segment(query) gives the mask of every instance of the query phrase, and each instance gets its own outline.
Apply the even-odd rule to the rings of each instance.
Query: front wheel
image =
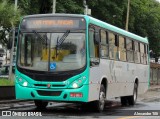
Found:
[[[48,104],[48,102],[47,101],[35,100],[34,101],[35,105],[37,108],[38,109],[45,109]]]
[[[102,84],[100,88],[99,96],[99,100],[92,102],[94,106],[95,111],[100,112],[102,112],[104,110],[105,104],[106,93],[104,92],[106,92],[105,89],[104,85]]]

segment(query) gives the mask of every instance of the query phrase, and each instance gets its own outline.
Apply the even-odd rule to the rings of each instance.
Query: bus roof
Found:
[[[38,14],[34,15],[29,15],[24,17],[24,18],[35,17],[40,17],[55,16],[63,16],[72,17],[70,16],[75,17],[84,17],[86,19],[87,23],[95,24],[96,25],[109,30],[110,31],[112,31],[122,35],[136,40],[144,43],[148,44],[148,40],[147,38],[143,38],[143,37],[137,35],[122,29],[107,23],[99,20],[90,16],[86,15],[74,14]]]
[[[73,16],[71,17],[83,17],[87,15],[75,14],[65,14],[61,13],[63,14],[59,13],[57,14],[41,14],[29,15],[22,17],[24,18],[37,17],[47,17],[58,16],[62,16],[63,17],[64,16],[69,17]]]
[[[99,20],[89,16],[85,16],[85,17],[88,21],[89,23],[94,24],[101,27],[110,30],[108,31],[113,31],[114,32],[122,35],[136,40],[144,43],[148,44],[148,40],[147,37],[145,38],[142,37],[127,31],[112,25]]]

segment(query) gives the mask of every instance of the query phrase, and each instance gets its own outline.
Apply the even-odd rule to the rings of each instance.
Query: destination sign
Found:
[[[59,29],[64,28],[68,29],[68,28],[72,29],[76,28],[74,29],[81,28],[85,28],[85,20],[82,18],[73,18],[57,17],[45,17],[41,18],[31,18],[23,19],[21,26],[21,29]]]

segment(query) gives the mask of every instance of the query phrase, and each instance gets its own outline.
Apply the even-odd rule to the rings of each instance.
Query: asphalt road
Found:
[[[60,119],[58,118],[65,119],[92,119],[90,118],[96,119],[94,118],[103,119],[159,119],[160,117],[160,97],[159,95],[160,91],[158,90],[154,90],[156,91],[151,91],[147,93],[143,96],[139,96],[139,100],[137,102],[135,106],[121,106],[120,101],[119,99],[116,99],[108,101],[105,107],[105,110],[101,113],[93,112],[92,109],[84,109],[80,107],[82,106],[78,104],[66,103],[57,103],[53,102],[49,103],[49,104],[45,110],[37,110],[35,106],[34,105],[33,101],[19,102],[5,103],[1,103],[0,106],[0,112],[3,111],[7,111],[11,112],[12,117],[8,116],[3,117],[1,116],[0,118],[5,119],[22,119],[20,118],[29,119],[27,118],[35,119],[39,118],[46,119],[51,119],[49,118],[56,119]],[[37,115],[38,117],[34,116]]]
[[[94,112],[91,110],[83,110],[80,105],[78,105],[70,103],[50,103],[47,108],[48,109],[42,110],[37,110],[32,101],[28,102],[22,103],[24,102],[18,103],[8,104],[8,110],[6,107],[7,111],[11,111],[12,115],[12,117],[0,117],[1,118],[5,119],[5,118],[9,119],[8,118],[16,119],[21,118],[22,114],[27,113],[27,116],[29,112],[31,117],[26,117],[24,114],[23,118],[32,118],[34,119],[38,117],[33,117],[33,115],[36,115],[36,113],[34,114],[30,114],[36,111],[38,116],[42,116],[41,115],[43,116],[38,118],[42,118],[49,119],[52,118],[50,117],[58,119],[59,118],[68,118],[72,119],[73,118],[84,119],[97,118],[101,119],[105,118],[110,119],[155,119],[153,118],[158,119],[160,118],[160,101],[153,101],[155,102],[150,101],[146,102],[138,101],[136,105],[134,106],[128,106],[122,107],[119,101],[120,100],[117,100],[113,101],[107,102],[107,104],[104,111],[102,113],[98,113]],[[1,106],[1,111],[5,110],[5,107],[3,110]],[[146,116],[148,115],[153,115],[151,116]],[[17,114],[22,113],[19,115]],[[7,104],[3,104],[6,105],[7,105]],[[144,115],[145,113],[145,117]],[[154,118],[153,116],[154,114]]]

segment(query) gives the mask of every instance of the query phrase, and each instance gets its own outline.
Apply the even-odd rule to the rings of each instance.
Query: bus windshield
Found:
[[[59,32],[39,32],[35,31],[31,32],[21,32],[19,38],[19,47],[18,62],[18,66],[25,69],[40,71],[48,71],[52,72],[63,71],[67,71],[79,69],[84,67],[86,63],[86,59],[85,30],[74,30],[74,32],[69,30],[65,30],[67,31]]]

